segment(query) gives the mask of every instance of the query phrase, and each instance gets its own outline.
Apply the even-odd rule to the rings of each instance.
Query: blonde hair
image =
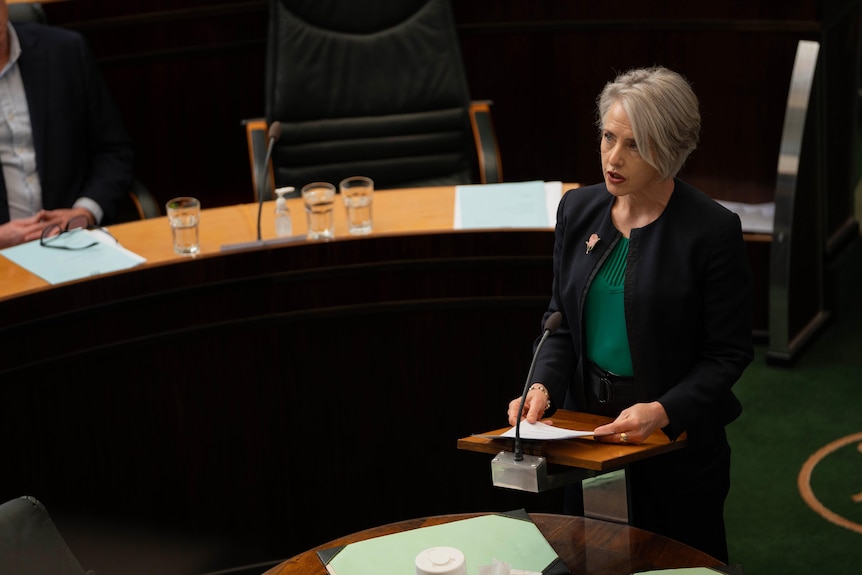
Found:
[[[677,73],[661,66],[629,70],[605,85],[597,100],[597,124],[601,136],[604,129],[604,119],[614,103],[620,102],[628,116],[637,146],[642,156],[664,178],[675,177],[690,154],[697,146],[701,124],[698,100],[687,80]]]

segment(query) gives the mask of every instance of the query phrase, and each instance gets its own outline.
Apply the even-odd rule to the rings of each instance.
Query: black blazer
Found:
[[[104,211],[103,223],[111,223],[123,202],[127,201],[133,178],[133,153],[131,143],[94,59],[81,34],[64,29],[26,22],[13,23],[23,51],[18,62],[23,80],[31,119],[37,167],[41,182],[43,207],[47,209],[70,208],[78,197],[84,196],[96,201]],[[8,202],[4,183],[0,188],[0,222],[9,221]]]
[[[725,425],[740,415],[741,405],[730,389],[753,358],[751,309],[751,272],[738,216],[693,187],[676,178],[674,191],[662,215],[654,223],[631,231],[624,288],[625,315],[639,402],[661,401],[671,421],[665,431],[671,439],[698,426]],[[537,361],[534,381],[543,382],[551,393],[554,405],[563,405],[566,397],[571,408],[584,410],[584,352],[582,308],[589,285],[600,264],[621,236],[610,220],[613,197],[603,183],[567,191],[559,205],[556,224],[552,297],[546,317],[558,309],[563,315],[562,327],[546,341]],[[601,238],[587,254],[586,243],[594,232]]]

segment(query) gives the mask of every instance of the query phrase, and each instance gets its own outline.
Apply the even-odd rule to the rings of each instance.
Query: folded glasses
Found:
[[[59,224],[52,224],[46,227],[43,231],[40,238],[40,245],[44,247],[68,250],[80,250],[92,247],[100,243],[87,234],[82,234],[79,232],[90,228],[87,216],[75,216],[68,221],[64,227]]]

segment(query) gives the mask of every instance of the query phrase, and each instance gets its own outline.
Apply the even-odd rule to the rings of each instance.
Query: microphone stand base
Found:
[[[548,461],[543,457],[524,454],[522,461],[515,461],[513,452],[502,451],[491,462],[492,480],[493,486],[536,493],[558,488],[581,481],[587,478],[595,476],[596,472],[584,469],[564,467],[562,471],[550,474]]]
[[[220,248],[222,252],[226,252],[265,247],[266,246],[277,246],[283,244],[305,241],[307,239],[306,235],[296,235],[283,237],[230,244],[223,244]]]

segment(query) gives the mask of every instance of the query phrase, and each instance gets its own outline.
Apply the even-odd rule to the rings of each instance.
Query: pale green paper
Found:
[[[481,185],[456,185],[455,196],[455,229],[522,228],[544,228],[553,227],[555,219],[555,211],[560,199],[560,185],[548,186],[542,181],[528,181],[524,182],[501,183]]]
[[[55,241],[73,245],[85,245],[93,241],[99,241],[97,245],[85,249],[68,250],[45,247],[41,245],[39,239],[2,250],[1,254],[13,262],[52,284],[60,283],[134,267],[146,261],[143,257],[124,248],[108,235],[98,230],[86,230],[82,229],[69,232]]]
[[[427,548],[446,546],[458,549],[464,552],[468,575],[478,575],[479,566],[492,564],[493,558],[509,563],[512,568],[540,572],[557,558],[556,553],[533,522],[492,514],[388,535],[347,545],[330,562],[327,568],[334,575],[359,575],[410,574],[415,573],[415,557]]]

